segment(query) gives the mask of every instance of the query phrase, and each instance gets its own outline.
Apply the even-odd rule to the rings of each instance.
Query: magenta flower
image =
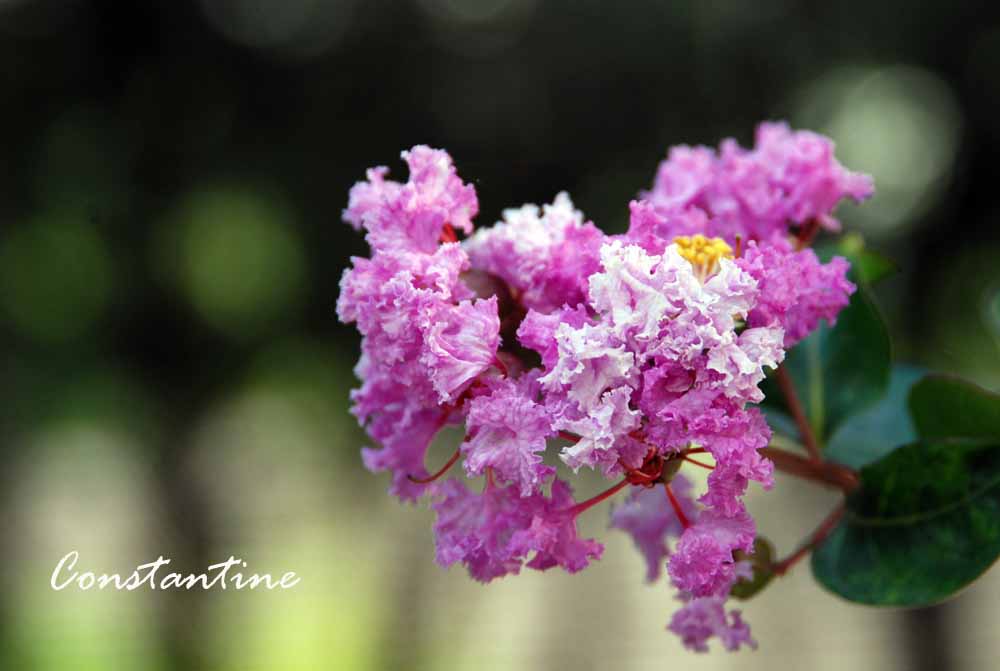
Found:
[[[476,268],[497,276],[515,293],[523,307],[547,313],[566,305],[576,305],[585,300],[588,278],[599,268],[598,253],[605,236],[592,222],[584,222],[582,213],[574,209],[568,194],[559,193],[552,204],[539,208],[531,204],[503,211],[503,221],[488,229],[481,229],[463,244]]]
[[[707,640],[716,636],[728,651],[738,650],[742,644],[755,649],[757,644],[750,634],[749,626],[742,620],[740,611],[734,610],[727,613],[725,609],[725,599],[721,597],[704,597],[692,599],[673,615],[668,629],[681,637],[685,646],[699,652],[708,652]]]
[[[401,153],[410,170],[410,179],[404,184],[384,180],[389,168],[381,167],[368,170],[368,182],[360,182],[351,189],[349,204],[343,214],[344,220],[357,229],[363,227],[368,231],[367,238],[373,249],[379,251],[396,249],[429,253],[434,252],[443,231],[458,229],[470,235],[473,228],[472,220],[478,212],[478,202],[474,187],[463,183],[457,175],[450,156],[446,152],[423,146],[417,146]]]
[[[538,394],[536,375],[524,374],[517,382],[505,380],[498,383],[489,394],[478,396],[469,401],[466,422],[468,437],[461,449],[465,456],[465,468],[470,477],[483,475],[489,468],[499,480],[516,484],[522,496],[529,496],[540,489],[542,483],[555,474],[555,469],[542,463],[542,456],[547,446],[547,440],[555,435],[552,418],[547,408],[533,400]]]
[[[756,280],[761,294],[760,300],[748,317],[748,325],[780,324],[784,329],[784,342],[786,349],[793,346],[817,328],[821,320],[826,320],[831,326],[835,324],[838,313],[848,304],[850,296],[856,289],[855,285],[846,279],[849,263],[841,257],[836,257],[826,264],[821,264],[812,249],[794,250],[788,241],[779,237],[765,245],[750,241],[744,254],[736,263]]]
[[[768,240],[776,233],[786,234],[790,229],[814,224],[829,230],[839,230],[839,223],[830,213],[842,199],[849,198],[859,202],[874,193],[870,176],[848,171],[835,160],[833,143],[826,137],[807,131],[792,131],[785,123],[763,123],[757,129],[754,149],[743,149],[732,139],[723,141],[717,154],[709,148],[674,147],[660,166],[652,190],[643,195],[668,223],[663,229],[673,235],[688,235],[698,232],[732,241],[739,235],[748,240]],[[695,230],[690,227],[690,216],[678,214],[691,208],[702,210],[706,225]]]
[[[557,479],[553,482],[551,498],[535,492],[523,497],[517,487],[497,487],[488,481],[483,493],[474,493],[458,480],[451,479],[435,486],[433,509],[439,514],[434,527],[437,543],[437,560],[443,567],[461,561],[474,579],[484,582],[519,572],[529,555],[534,553],[527,566],[540,570],[560,565],[569,572],[577,572],[601,556],[604,547],[598,542],[577,538],[576,517],[582,511],[575,508],[570,485]]]
[[[832,210],[844,197],[859,200],[871,194],[871,180],[840,167],[828,139],[779,124],[762,124],[753,150],[725,141],[719,151],[675,146],[659,169],[653,189],[632,204],[629,232],[609,237],[585,219],[563,192],[550,205],[508,209],[497,226],[472,232],[478,205],[474,188],[460,179],[447,152],[420,146],[402,154],[411,172],[406,184],[387,180],[385,168],[374,168],[352,189],[344,220],[366,230],[372,258],[355,258],[343,276],[337,310],[342,322],[355,323],[363,338],[352,411],[379,448],[362,451],[367,469],[392,472],[390,491],[407,502],[431,494],[438,561],[443,566],[462,563],[474,579],[485,582],[528,568],[580,571],[604,552],[600,543],[577,536],[578,516],[627,487],[633,490],[612,512],[611,526],[628,532],[646,561],[648,581],[659,579],[665,566],[683,604],[668,626],[692,649],[704,650],[713,636],[727,649],[756,645],[738,611],[725,611],[730,588],[749,571],[744,556],[753,553],[756,528],[742,501],[751,480],[771,488],[774,464],[762,454],[772,435],[756,404],[764,400],[759,384],[822,319],[832,324],[854,290],[843,258],[822,265],[806,246],[818,229],[836,229]],[[556,457],[573,470],[592,468],[617,482],[598,495],[577,503],[568,482],[556,476]],[[433,475],[424,467],[427,448],[442,426],[463,425],[466,436],[448,462]],[[699,493],[678,470],[684,466],[710,469],[706,488]],[[468,479],[482,478],[479,486],[441,477],[459,460]]]

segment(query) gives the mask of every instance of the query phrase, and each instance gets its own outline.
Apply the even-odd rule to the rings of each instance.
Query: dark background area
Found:
[[[218,547],[272,547],[272,535],[308,510],[319,521],[301,536],[323,547],[366,542],[379,529],[385,480],[363,472],[356,450],[364,441],[345,409],[359,339],[333,314],[338,281],[350,255],[367,253],[363,238],[339,221],[349,188],[371,165],[388,165],[396,179],[406,178],[398,152],[420,142],[448,149],[479,195],[481,227],[498,220],[502,208],[550,200],[562,189],[605,231],[624,230],[629,200],[650,183],[669,144],[707,143],[731,136],[748,143],[759,120],[782,119],[832,135],[846,166],[874,174],[878,194],[868,205],[842,207],[845,228],[898,262],[901,271],[878,290],[902,360],[964,375],[990,388],[1000,387],[1000,169],[1000,11],[993,3],[831,2],[585,2],[529,0],[209,0],[172,3],[0,0],[0,266],[1,408],[5,560],[1,668],[249,668],[234,651],[247,624],[199,638],[203,624],[219,617],[205,596],[182,594],[122,607],[122,595],[77,598],[78,620],[64,620],[67,601],[44,591],[49,570],[77,537],[115,551],[100,568],[124,570],[131,559],[170,553],[183,565],[205,566]],[[289,634],[252,659],[257,668],[443,668],[450,649],[435,642],[442,632],[400,619],[399,609],[424,605],[408,574],[354,598],[379,605],[358,656],[343,614],[301,611],[316,627],[316,658],[285,655]],[[970,605],[893,618],[898,668],[970,666],[953,634]],[[427,516],[401,509],[397,528],[408,528],[391,550],[433,572]],[[539,668],[590,668],[590,657],[552,664],[562,642],[547,643]],[[111,643],[137,622],[149,623],[135,649]],[[633,635],[667,647],[659,620]],[[364,538],[346,519],[367,508]],[[802,652],[843,651],[828,630],[824,646]],[[759,635],[763,646],[777,653],[785,642]],[[226,491],[257,502],[233,508]],[[858,659],[888,669],[861,647]],[[812,587],[808,599],[834,599]],[[345,647],[327,638],[337,626]],[[672,604],[661,595],[664,622]]]

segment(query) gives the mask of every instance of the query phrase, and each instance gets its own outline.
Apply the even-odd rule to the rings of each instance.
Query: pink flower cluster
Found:
[[[842,198],[849,197],[859,202],[872,194],[873,186],[870,176],[848,171],[835,160],[833,143],[826,137],[807,131],[792,131],[785,123],[762,123],[757,127],[754,149],[743,149],[732,138],[722,142],[717,152],[705,147],[674,146],[670,149],[667,160],[660,164],[652,190],[643,194],[644,199],[659,213],[671,220],[669,227],[678,229],[675,233],[698,233],[730,239],[738,235],[759,240],[768,240],[775,234],[785,235],[791,227],[803,227],[815,222],[824,229],[837,232],[841,227],[831,213]]]
[[[749,569],[733,553],[752,553],[756,528],[742,501],[750,480],[771,487],[773,465],[758,452],[769,443],[770,431],[758,408],[765,369],[778,367],[788,349],[826,320],[832,322],[855,288],[846,280],[847,262],[838,258],[824,265],[801,243],[810,229],[835,227],[831,211],[843,197],[862,198],[871,192],[870,180],[840,167],[826,138],[764,123],[753,151],[727,140],[717,155],[708,149],[674,148],[661,166],[653,190],[631,204],[631,226],[625,235],[609,236],[586,220],[564,193],[549,205],[506,210],[497,226],[473,232],[472,219],[479,209],[474,188],[460,179],[447,153],[420,146],[402,154],[411,172],[405,184],[386,179],[387,168],[375,168],[352,189],[344,220],[366,230],[372,258],[355,258],[343,276],[337,310],[342,321],[356,324],[363,337],[352,410],[379,448],[362,451],[368,469],[392,472],[391,492],[409,502],[428,494],[436,515],[437,561],[445,566],[461,562],[474,578],[484,582],[528,568],[579,571],[602,555],[603,546],[576,533],[579,515],[628,486],[631,494],[612,513],[612,525],[629,533],[647,561],[647,579],[656,580],[665,567],[684,604],[668,625],[691,648],[703,651],[713,635],[728,649],[755,644],[738,611],[725,610],[730,589]],[[464,425],[465,439],[441,471],[431,476],[424,466],[429,445],[445,425]],[[617,483],[599,495],[579,502],[557,467],[560,459],[567,473],[594,468]],[[711,469],[704,491],[695,497],[692,483],[677,471],[690,461]],[[468,479],[483,477],[479,488],[441,476],[459,459]]]

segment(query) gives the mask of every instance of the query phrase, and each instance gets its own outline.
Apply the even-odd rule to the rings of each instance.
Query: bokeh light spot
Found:
[[[911,225],[940,198],[951,174],[958,149],[963,121],[961,111],[948,84],[929,71],[907,66],[893,66],[884,68],[839,68],[825,74],[797,95],[795,122],[797,126],[817,128],[837,141],[837,158],[853,169],[870,173],[875,179],[876,195],[861,208],[851,208],[843,218],[875,236],[895,234]]]
[[[6,620],[20,663],[9,668],[98,670],[135,667],[136,660],[142,659],[141,667],[150,671],[169,668],[156,622],[163,600],[156,592],[141,590],[123,594],[112,589],[83,591],[73,586],[57,592],[48,587],[56,563],[72,549],[80,553],[76,570],[128,575],[137,564],[150,561],[171,544],[150,467],[131,436],[97,422],[76,421],[48,423],[27,435],[21,457],[10,465],[12,486],[7,495],[14,506],[5,520],[9,537],[18,539],[9,545],[0,582],[12,618]]]
[[[513,14],[517,15],[530,14],[533,10],[535,4],[533,0],[419,0],[420,6],[431,15],[443,20],[469,24],[480,24],[506,18]]]
[[[112,260],[104,241],[95,227],[77,219],[53,216],[44,216],[20,226],[15,226],[0,239],[0,305],[9,321],[21,332],[32,339],[48,342],[60,342],[74,339],[90,330],[106,308],[112,292]]]
[[[236,43],[297,59],[311,58],[328,49],[343,36],[350,24],[354,0],[201,0],[202,10],[208,22],[226,38]]]
[[[466,58],[470,56],[489,57],[511,48],[531,25],[531,21],[536,12],[536,0],[418,0],[417,4],[431,22],[432,35],[438,46]]]
[[[208,523],[217,544],[212,555],[244,557],[256,571],[275,573],[294,570],[303,582],[289,591],[215,594],[208,604],[207,626],[198,633],[211,643],[203,647],[214,656],[212,668],[301,670],[327,668],[375,668],[380,640],[376,628],[385,615],[385,568],[366,540],[382,534],[366,522],[366,514],[382,492],[372,487],[357,455],[358,440],[347,413],[330,411],[330,402],[321,408],[313,397],[315,377],[325,374],[342,381],[348,374],[346,365],[336,363],[317,345],[284,343],[269,351],[255,367],[247,388],[213,408],[196,428],[188,468],[191,482],[208,505]]]
[[[248,337],[290,316],[300,304],[305,284],[306,267],[302,243],[295,230],[293,213],[281,200],[246,190],[215,189],[194,193],[185,198],[167,221],[167,238],[175,237],[176,245],[167,243],[166,249],[178,256],[168,261],[178,287],[205,321],[218,330],[236,338]]]

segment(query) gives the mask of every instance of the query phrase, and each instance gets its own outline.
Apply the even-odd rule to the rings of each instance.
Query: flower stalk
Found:
[[[567,510],[574,516],[576,516],[609,498],[629,484],[629,480],[626,478],[599,494],[591,498],[576,504]]]
[[[784,559],[772,565],[771,570],[778,575],[783,575],[793,566],[827,538],[837,526],[845,511],[844,503],[842,502],[825,518],[807,540],[794,552]]]
[[[410,481],[417,484],[427,484],[435,481],[444,475],[456,462],[460,458],[461,450],[459,447],[454,453],[440,469],[434,473],[424,478],[417,478],[411,475],[407,476]]]
[[[812,461],[821,462],[822,456],[817,439],[799,398],[794,382],[784,366],[779,366],[775,372],[775,379],[787,403],[793,418],[800,433],[803,444]]]
[[[798,477],[813,481],[823,485],[839,489],[846,494],[855,490],[860,485],[857,473],[853,470],[845,466],[825,461],[816,461],[776,447],[768,447],[760,450],[762,455],[772,460],[778,470]]]
[[[663,484],[666,495],[675,513],[683,528],[685,529],[689,528],[691,524],[684,512],[679,502],[670,487],[669,483],[665,482]]]

